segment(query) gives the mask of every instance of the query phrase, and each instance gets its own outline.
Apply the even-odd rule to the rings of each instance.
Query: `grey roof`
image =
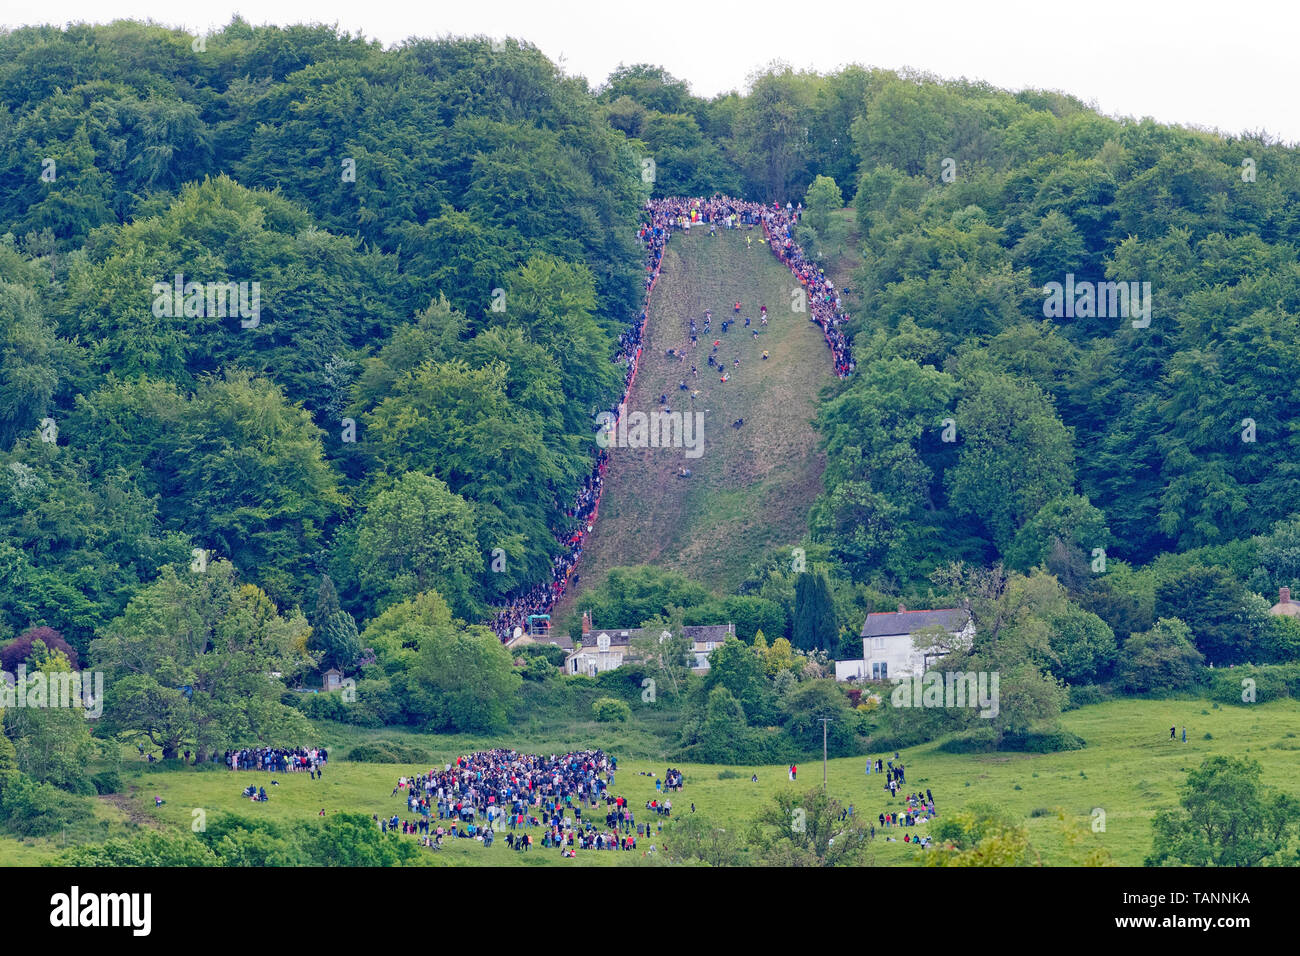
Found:
[[[589,634],[585,635],[581,642],[585,646],[595,647],[599,636],[605,633],[609,638],[611,647],[629,646],[633,637],[640,637],[640,629],[593,629]]]
[[[701,625],[683,626],[682,630],[685,636],[694,642],[725,641],[728,636],[732,636],[734,632],[730,625],[719,624],[717,625]]]
[[[574,643],[571,637],[566,633],[561,634],[556,630],[544,635],[531,636],[525,633],[517,639],[513,638],[505,643],[507,648],[514,648],[526,646],[532,644],[550,644],[567,651],[572,650]]]
[[[584,650],[596,649],[598,636],[603,633],[609,635],[611,648],[629,647],[632,641],[643,636],[644,628],[629,628],[607,629],[593,628],[582,640]],[[734,633],[733,626],[726,624],[716,625],[691,625],[682,627],[683,635],[694,643],[702,643],[710,641],[722,642]]]
[[[913,633],[927,627],[939,626],[950,632],[960,631],[968,621],[969,613],[964,609],[909,610],[868,614],[862,630],[862,637],[875,637]]]

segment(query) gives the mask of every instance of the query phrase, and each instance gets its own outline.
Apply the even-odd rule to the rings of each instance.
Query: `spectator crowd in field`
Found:
[[[225,751],[224,762],[230,770],[248,770],[278,772],[311,772],[314,776],[327,761],[329,753],[323,748],[293,748],[259,747]]]
[[[598,750],[546,756],[528,755],[502,749],[464,755],[452,763],[409,777],[399,777],[391,796],[403,796],[409,816],[374,817],[381,830],[419,836],[422,846],[441,847],[444,839],[473,839],[490,847],[499,836],[511,848],[525,853],[536,847],[559,849],[567,856],[580,849],[635,851],[640,841],[661,829],[663,818],[671,814],[670,804],[649,800],[646,808],[661,819],[655,823],[637,820],[625,797],[613,794],[618,761]],[[670,770],[667,777],[678,791],[682,785],[681,772]]]

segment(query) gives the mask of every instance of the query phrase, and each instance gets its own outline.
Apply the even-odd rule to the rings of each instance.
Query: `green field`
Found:
[[[691,461],[681,449],[613,449],[598,521],[585,547],[580,569],[580,590],[599,585],[611,567],[644,563],[677,570],[713,589],[731,592],[766,549],[796,545],[806,533],[808,507],[820,492],[824,460],[811,425],[819,389],[834,380],[832,360],[820,331],[801,313],[791,312],[792,276],[761,243],[761,232],[719,232],[715,239],[698,229],[675,234],[667,247],[660,278],[651,301],[642,364],[628,404],[629,411],[654,411],[664,393],[672,410],[692,410],[681,380],[701,393],[693,408],[704,413],[704,453]],[[721,342],[718,355],[732,377],[726,384],[706,362],[713,338]],[[736,300],[754,323],[750,330],[740,322],[725,335],[720,332],[721,320],[732,318]],[[689,318],[694,315],[701,329],[698,347],[690,349]],[[704,310],[713,310],[713,334],[705,338],[702,328]],[[767,305],[770,325],[758,328],[758,306]],[[562,614],[577,592],[573,588],[556,612]],[[686,348],[685,363],[665,353]],[[691,478],[676,477],[683,464],[693,471]],[[737,430],[730,423],[743,417],[745,424]]]
[[[1031,842],[1045,864],[1068,864],[1096,845],[1108,850],[1116,864],[1140,865],[1151,844],[1150,820],[1155,811],[1175,805],[1184,775],[1212,753],[1248,756],[1263,764],[1265,783],[1300,797],[1300,703],[1292,701],[1219,709],[1201,700],[1125,700],[1090,706],[1064,714],[1064,726],[1089,742],[1086,750],[1050,755],[952,755],[939,752],[935,743],[907,749],[900,756],[908,769],[906,790],[931,788],[941,814],[977,802],[990,802],[1028,823]],[[390,796],[398,776],[428,767],[362,764],[331,759],[323,780],[314,782],[304,774],[279,775],[269,802],[256,805],[238,796],[247,783],[268,784],[268,773],[226,771],[145,773],[132,761],[122,767],[126,792],[96,800],[112,836],[149,826],[184,833],[198,808],[210,814],[226,811],[281,820],[315,818],[320,809],[406,816],[403,798]],[[695,803],[699,812],[720,826],[745,827],[761,805],[780,789],[790,787],[784,766],[730,767],[719,765],[682,765],[687,787],[672,796],[675,816]],[[472,841],[458,841],[439,853],[419,857],[429,865],[630,865],[643,863],[644,840],[636,852],[579,852],[577,860],[563,860],[553,851],[513,852],[500,842],[489,850]],[[902,804],[888,799],[881,777],[864,775],[864,758],[830,760],[827,778],[832,794],[871,817]],[[400,734],[446,761],[467,750],[506,744],[529,750],[589,747],[590,740],[479,739]],[[654,796],[654,777],[639,772],[664,773],[663,761],[622,758],[614,792],[627,796],[634,810]],[[62,839],[23,841],[0,839],[0,864],[34,865],[56,856]],[[904,843],[886,843],[878,830],[872,861],[878,865],[918,864],[920,853]],[[338,748],[371,736],[398,737],[396,731],[369,732],[332,725],[322,728],[322,739]],[[821,765],[809,762],[800,766],[799,786],[806,789],[821,783]],[[1188,743],[1167,739],[1170,725],[1188,728]],[[1092,833],[1093,810],[1105,811],[1105,832]],[[1081,838],[1072,848],[1066,844],[1066,829]],[[155,794],[167,802],[155,809]]]

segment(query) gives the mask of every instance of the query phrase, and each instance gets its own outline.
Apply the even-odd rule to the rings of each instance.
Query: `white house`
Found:
[[[909,610],[900,604],[898,611],[868,614],[862,630],[863,652],[862,660],[836,661],[836,679],[841,681],[860,680],[884,680],[922,675],[929,663],[925,654],[914,645],[914,635],[924,629],[940,627],[954,638],[971,639],[974,634],[974,625],[968,610],[960,608],[921,610]]]
[[[581,644],[565,658],[565,668],[568,673],[592,676],[621,666],[631,653],[632,628],[609,631],[603,630],[592,633],[584,630]]]
[[[637,657],[631,643],[643,635],[642,628],[599,630],[592,629],[590,618],[583,614],[581,644],[566,657],[564,668],[567,673],[592,676],[621,666]],[[691,640],[692,669],[697,673],[707,672],[709,668],[708,655],[729,637],[734,635],[734,626],[729,623],[725,625],[691,625],[682,627],[683,635]]]

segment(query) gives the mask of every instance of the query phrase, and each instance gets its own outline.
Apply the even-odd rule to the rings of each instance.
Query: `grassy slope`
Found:
[[[758,231],[751,249],[742,234],[721,232],[711,240],[703,230],[673,236],[665,255],[664,267],[651,304],[643,361],[628,410],[655,411],[660,394],[667,394],[672,410],[690,411],[688,396],[677,387],[683,378],[701,393],[694,408],[704,413],[704,454],[690,461],[681,449],[613,449],[600,515],[580,565],[581,588],[597,585],[613,565],[650,564],[677,569],[715,590],[729,591],[745,577],[751,563],[770,547],[793,547],[805,534],[808,507],[819,492],[823,463],[811,425],[819,389],[834,380],[831,359],[819,331],[801,314],[790,312],[792,277],[761,245]],[[767,305],[770,321],[757,340],[741,323],[723,336],[719,327],[738,299],[757,328],[759,304]],[[707,363],[710,341],[701,334],[704,309],[714,311],[712,338],[720,340],[719,358],[725,360],[732,379],[724,385]],[[665,356],[667,349],[689,348],[689,316],[700,322],[701,340],[684,364]],[[682,464],[694,472],[689,479],[675,477]],[[746,421],[740,430],[729,426],[739,417]],[[700,370],[697,378],[690,376],[691,363]],[[731,364],[737,355],[743,364],[737,370]]]
[[[1140,865],[1151,843],[1150,819],[1157,810],[1175,805],[1184,775],[1212,753],[1254,757],[1264,766],[1266,783],[1300,797],[1295,751],[1300,750],[1300,701],[1214,709],[1207,702],[1125,700],[1092,706],[1065,714],[1064,724],[1089,742],[1085,751],[1046,755],[947,755],[928,744],[903,752],[910,788],[931,788],[943,813],[977,801],[991,802],[1028,821],[1031,839],[1046,864],[1066,864],[1096,844],[1108,849],[1117,864]],[[268,783],[267,773],[139,773],[126,766],[127,793],[99,801],[112,816],[186,833],[195,807],[284,820],[314,818],[320,809],[406,815],[404,802],[390,796],[396,777],[417,767],[331,762],[323,781],[313,782],[304,775],[283,775],[267,804],[251,804],[238,796],[248,782]],[[688,786],[672,802],[687,813],[691,802],[721,826],[743,826],[772,794],[789,785],[783,767],[682,766]],[[501,844],[489,850],[465,841],[440,854],[421,857],[427,863],[477,865],[625,865],[641,861],[640,853],[581,853],[576,861],[561,860],[554,852],[512,853]],[[891,807],[878,776],[866,777],[862,758],[831,760],[828,777],[832,793],[872,816]],[[507,742],[364,731],[329,725],[324,739],[353,742],[369,736],[400,737],[424,744],[443,762],[468,749]],[[654,795],[653,780],[638,771],[663,772],[663,763],[640,759],[623,759],[616,787],[637,808]],[[53,856],[60,840],[23,842],[0,839],[0,864],[31,865]],[[891,844],[878,837],[873,849],[877,865],[918,863],[919,852],[900,842]],[[534,749],[592,745],[593,737],[583,728],[574,730],[575,739],[511,740],[512,745]],[[821,767],[811,762],[801,767],[800,786],[818,785]],[[1094,807],[1106,812],[1106,832],[1093,834],[1090,823]],[[1168,741],[1168,726],[1187,726],[1189,742]],[[1081,838],[1073,852],[1067,848],[1065,829]],[[738,779],[718,779],[726,769],[740,773]],[[162,795],[168,803],[155,810],[153,795]],[[1065,813],[1064,823],[1054,814],[1057,807]]]

